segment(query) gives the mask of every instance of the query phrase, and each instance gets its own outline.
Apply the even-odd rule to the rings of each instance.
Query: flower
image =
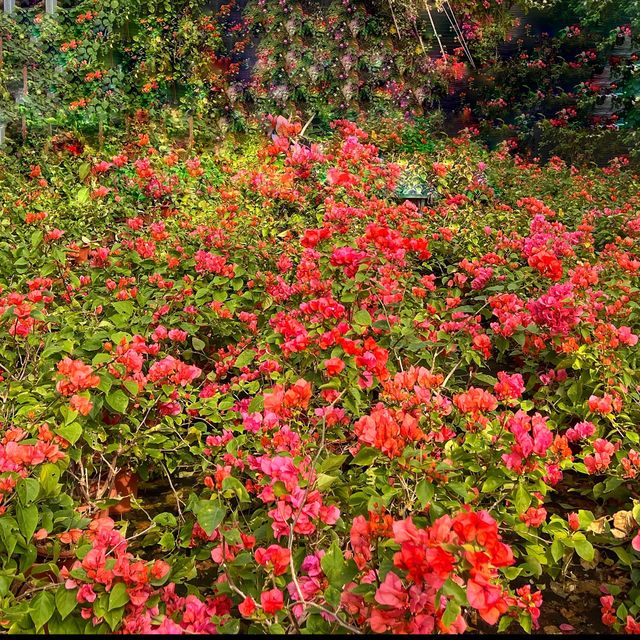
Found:
[[[261,604],[263,611],[267,614],[275,614],[283,608],[284,604],[283,592],[279,589],[275,588],[268,591],[262,592],[260,596]]]

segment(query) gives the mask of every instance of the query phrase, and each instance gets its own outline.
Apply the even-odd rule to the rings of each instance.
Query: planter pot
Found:
[[[138,492],[139,477],[137,473],[129,469],[124,468],[119,471],[114,478],[112,487],[107,495],[101,499],[109,499],[120,498],[119,502],[105,509],[99,510],[91,517],[97,518],[123,514],[131,511],[131,497],[137,498]],[[91,494],[96,494],[98,490],[99,484],[97,480],[91,486]],[[77,508],[78,512],[86,512],[91,508],[90,505],[84,505]]]
[[[118,472],[115,479],[114,486],[110,493],[110,497],[114,497],[123,496],[118,504],[114,505],[109,508],[109,514],[122,514],[131,511],[131,497],[137,498],[138,494],[138,490],[139,478],[138,474],[128,469],[123,469]]]

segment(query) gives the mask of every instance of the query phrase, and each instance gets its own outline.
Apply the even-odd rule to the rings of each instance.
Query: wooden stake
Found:
[[[396,30],[396,34],[399,40],[401,37],[398,23],[395,14],[393,7],[393,0],[388,0],[389,5]]]
[[[27,65],[23,65],[23,95],[28,95]]]
[[[3,63],[3,39],[1,35],[0,37],[0,65],[4,64]]]
[[[189,128],[189,142],[188,144],[190,148],[193,147],[194,141],[194,121],[193,116],[189,116],[188,120]]]
[[[427,11],[432,28],[440,48],[443,59],[446,61],[447,57],[444,49],[439,35],[436,28],[431,12],[428,2],[428,0],[424,0],[424,5]]]

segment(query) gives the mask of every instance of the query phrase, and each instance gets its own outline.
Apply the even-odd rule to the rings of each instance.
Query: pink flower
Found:
[[[376,592],[375,599],[379,604],[400,609],[405,607],[407,603],[408,597],[401,580],[395,573],[389,571],[384,580]]]
[[[88,584],[83,584],[79,589],[76,598],[78,603],[91,603],[95,601],[98,595],[94,591],[92,585]]]

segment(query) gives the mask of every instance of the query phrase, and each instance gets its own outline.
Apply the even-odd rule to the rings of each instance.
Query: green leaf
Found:
[[[122,582],[117,582],[113,587],[109,595],[108,610],[110,611],[122,607],[129,602],[129,596],[127,592],[126,585]]]
[[[256,352],[250,349],[246,349],[240,354],[236,360],[235,365],[236,368],[242,368],[247,366],[254,361],[256,356]]]
[[[109,406],[119,413],[124,413],[128,407],[129,401],[128,397],[123,391],[118,389],[107,395],[106,399]]]
[[[156,515],[153,519],[154,522],[161,526],[169,526],[173,527],[177,526],[177,521],[175,517],[172,513],[167,512],[163,512]]]
[[[84,204],[89,201],[90,191],[88,187],[82,187],[78,192],[76,196],[77,201],[81,204]]]
[[[622,547],[613,547],[613,551],[615,552],[619,559],[622,563],[628,566],[633,566],[633,559],[631,555],[627,550]]]
[[[450,599],[448,603],[444,612],[442,616],[442,622],[445,627],[451,626],[456,620],[460,614],[461,610],[460,604],[454,599]]]
[[[163,551],[170,551],[175,548],[175,538],[171,532],[167,531],[161,537],[158,543]]]
[[[248,410],[249,413],[254,413],[261,412],[264,407],[264,395],[258,395],[253,398],[249,405]]]
[[[214,532],[224,519],[226,511],[212,502],[203,500],[199,502],[196,514],[197,522],[209,537]]]
[[[364,326],[370,326],[372,322],[372,319],[368,311],[364,309],[360,309],[354,314],[353,319],[353,323]]]
[[[529,507],[531,503],[531,496],[527,490],[522,483],[519,483],[516,493],[515,498],[515,504],[516,510],[518,514],[524,513]]]
[[[360,466],[369,466],[376,458],[380,454],[380,450],[370,447],[363,447],[356,455],[353,460],[353,463]]]
[[[51,463],[43,464],[40,469],[39,483],[45,495],[52,495],[57,489],[60,483],[58,483],[61,473],[57,466]]]
[[[502,475],[489,475],[482,486],[481,491],[484,494],[490,493],[501,487],[505,484],[505,477]]]
[[[318,466],[318,471],[324,473],[338,468],[342,466],[343,462],[347,459],[348,455],[343,455],[329,454]]]
[[[345,583],[341,582],[345,568],[345,563],[343,554],[337,542],[335,540],[321,559],[321,566],[329,582],[329,584],[335,587],[341,587]]]
[[[80,181],[84,181],[87,176],[89,175],[90,171],[91,168],[89,163],[85,162],[83,162],[79,167],[78,173]]]
[[[513,618],[507,616],[503,616],[500,620],[498,624],[498,633],[501,633],[505,631],[510,625],[513,620]]]
[[[241,503],[244,502],[250,502],[250,497],[248,492],[244,485],[236,478],[231,476],[225,477],[222,482],[222,487],[223,491],[228,490],[233,491]]]
[[[35,625],[36,631],[40,631],[52,616],[55,610],[55,604],[54,597],[50,591],[42,591],[31,601],[29,609],[29,614]]]
[[[32,504],[28,506],[24,506],[19,503],[16,507],[16,518],[21,532],[27,541],[31,540],[38,524],[39,514],[36,505]]]
[[[62,586],[57,591],[55,597],[55,607],[63,621],[78,605],[76,599],[77,589],[67,589]]]
[[[201,351],[205,349],[206,343],[202,340],[196,337],[192,337],[192,346],[195,351]]]
[[[112,631],[115,631],[122,619],[124,614],[124,608],[120,607],[109,611],[104,614],[104,619],[107,623]]]
[[[580,557],[586,561],[590,562],[594,560],[595,553],[593,545],[586,539],[578,539],[574,541],[574,546],[575,550]]]
[[[462,587],[449,578],[442,587],[443,594],[452,598],[462,606],[467,604],[467,600],[466,593],[463,587]]]
[[[564,546],[559,539],[555,539],[551,546],[551,554],[554,561],[557,562],[563,557],[564,553]]]
[[[427,504],[431,501],[435,493],[435,488],[433,483],[426,481],[428,480],[422,479],[418,484],[416,488],[416,494],[421,504],[422,508],[425,508]]]
[[[38,481],[32,478],[24,478],[19,481],[16,488],[17,493],[21,503],[25,506],[27,506],[34,502],[38,496],[40,489],[40,485]]]
[[[137,396],[139,392],[139,386],[137,382],[132,380],[125,380],[124,383],[125,388],[126,388],[133,397]]]
[[[54,429],[55,433],[62,437],[73,445],[79,439],[83,432],[82,426],[79,423],[75,422],[68,425]]]

